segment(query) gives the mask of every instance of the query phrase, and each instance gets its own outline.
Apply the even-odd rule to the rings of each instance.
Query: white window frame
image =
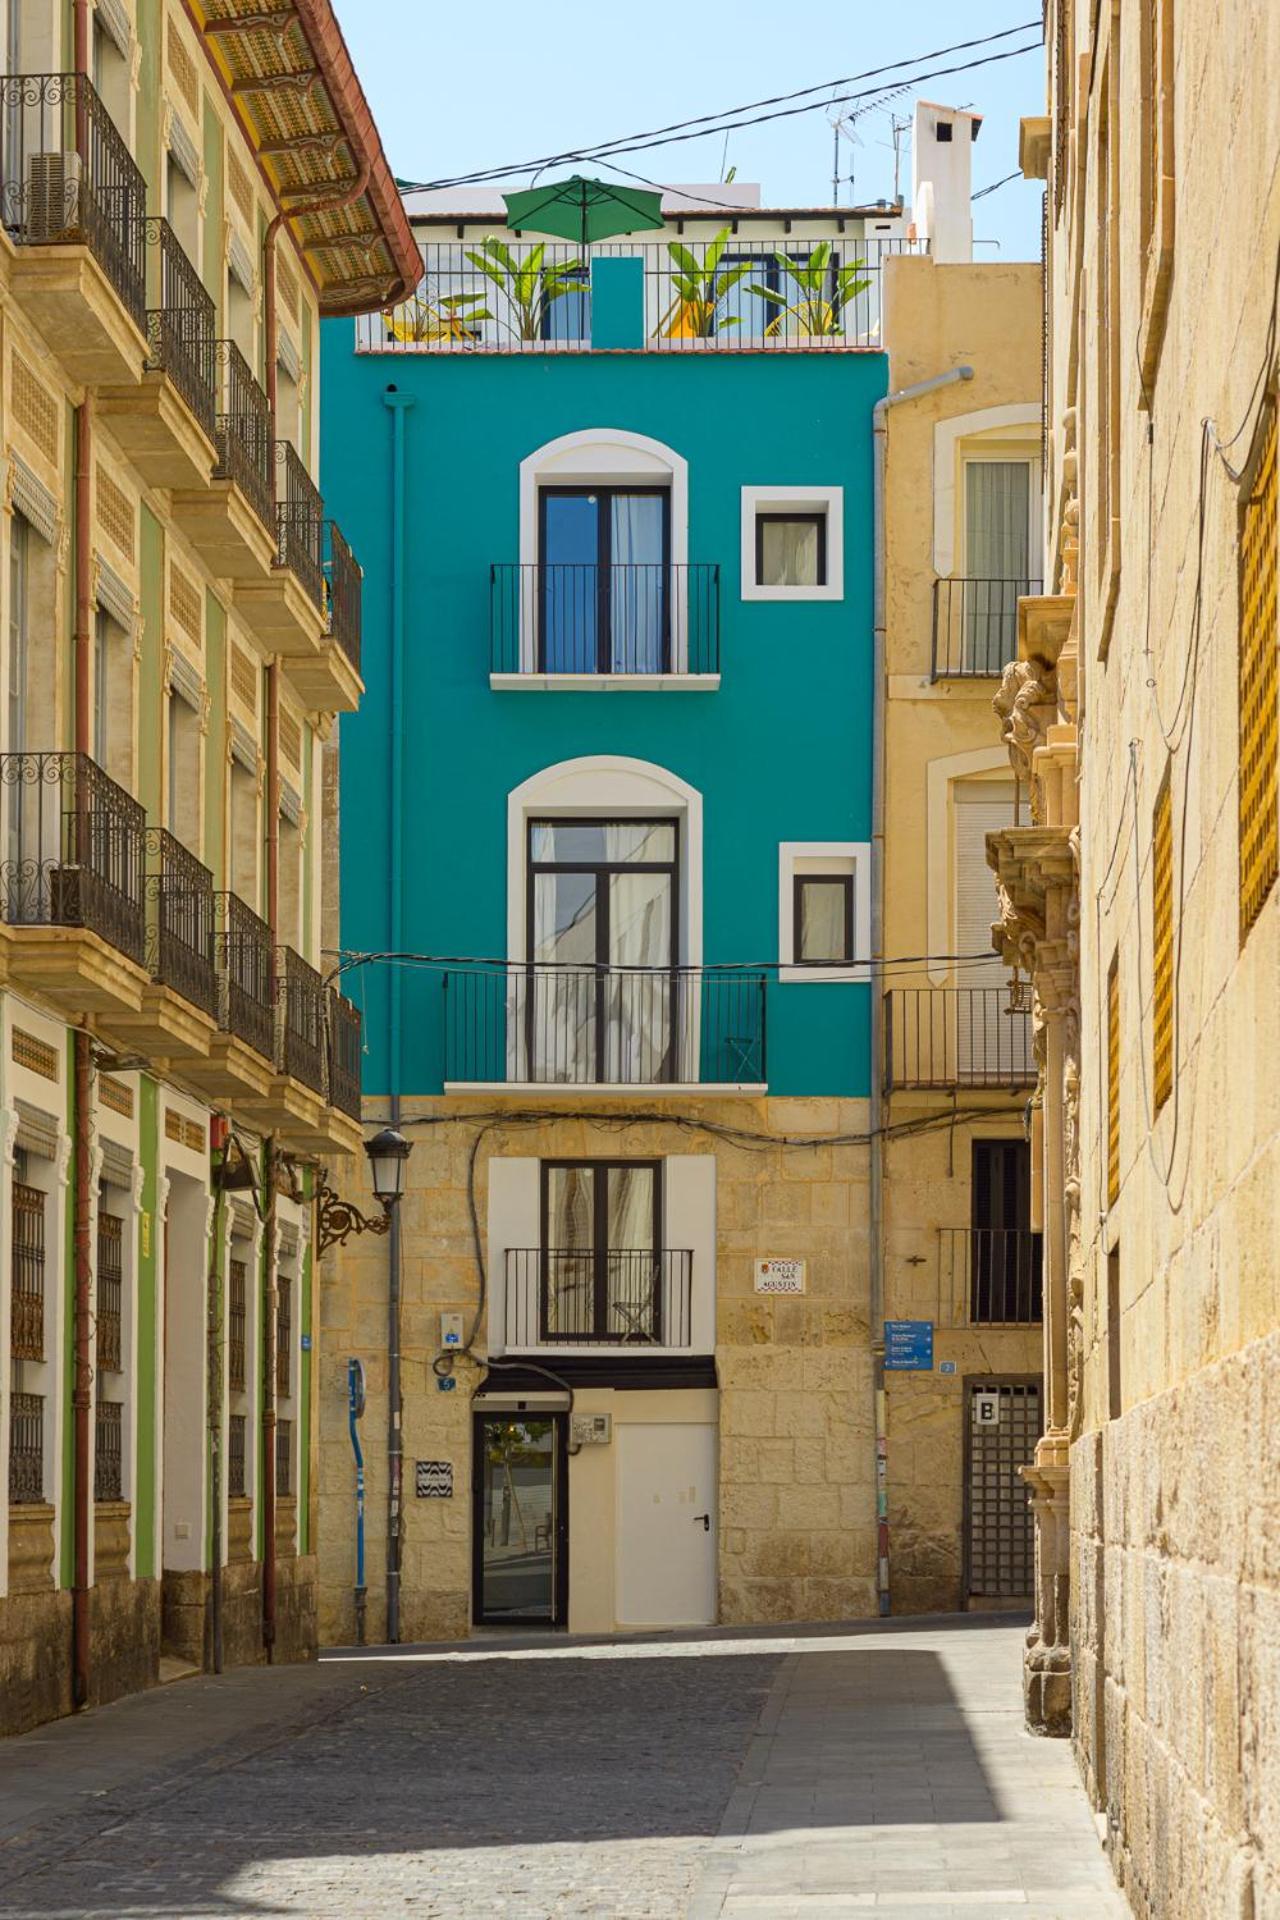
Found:
[[[869,842],[785,842],[779,844],[779,981],[786,984],[866,981],[870,980],[870,890],[871,850]],[[801,862],[813,863],[810,872],[833,875],[851,873],[853,881],[853,964],[829,966],[795,963],[794,882]]]
[[[741,600],[766,602],[839,601],[844,599],[843,554],[843,487],[814,485],[798,486],[766,486],[744,485],[741,490]],[[791,586],[763,586],[756,581],[756,537],[758,517],[772,513],[824,514],[826,522],[826,581],[821,585]]]

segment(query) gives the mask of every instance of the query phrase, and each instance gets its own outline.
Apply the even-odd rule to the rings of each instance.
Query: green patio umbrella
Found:
[[[510,229],[564,237],[586,248],[592,241],[664,226],[660,193],[618,185],[577,175],[550,184],[503,195]]]

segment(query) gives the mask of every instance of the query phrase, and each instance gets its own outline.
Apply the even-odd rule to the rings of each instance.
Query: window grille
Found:
[[[291,1389],[292,1307],[292,1278],[281,1275],[278,1280],[276,1336],[276,1388],[280,1395],[287,1396]]]
[[[123,1245],[123,1218],[99,1210],[98,1219],[98,1254],[96,1308],[96,1344],[98,1369],[118,1371],[122,1369]]]
[[[1153,825],[1153,1025],[1154,1103],[1158,1113],[1171,1093],[1173,1081],[1174,1021],[1173,837],[1171,783],[1167,772],[1156,803]]]
[[[12,1235],[13,1241],[12,1286],[11,1354],[15,1360],[44,1360],[45,1284],[45,1196],[43,1192],[15,1179],[12,1188]]]
[[[247,1266],[245,1260],[230,1260],[228,1308],[228,1385],[231,1392],[244,1392],[246,1388],[246,1321],[247,1299]]]
[[[291,1498],[293,1491],[292,1472],[292,1421],[286,1419],[277,1421],[276,1432],[276,1494],[279,1499]]]
[[[120,1501],[123,1497],[123,1464],[122,1459],[123,1403],[98,1398],[95,1410],[95,1453],[94,1496],[96,1501]]]
[[[10,1443],[9,1498],[11,1504],[38,1504],[44,1500],[44,1469],[43,1449],[44,1399],[41,1395],[14,1391],[10,1396]]]
[[[229,1499],[241,1499],[246,1497],[246,1457],[247,1415],[234,1413],[229,1416],[228,1431],[228,1462],[227,1491]]]
[[[1277,469],[1277,407],[1270,403],[1263,426],[1260,458],[1241,507],[1239,538],[1239,768],[1238,772],[1239,910],[1241,942],[1246,938],[1275,881],[1280,863],[1280,822],[1277,809]]]
[[[1114,1205],[1118,1198],[1120,1183],[1119,1057],[1120,1047],[1120,1022],[1118,960],[1118,955],[1112,960],[1107,983],[1107,1205]]]

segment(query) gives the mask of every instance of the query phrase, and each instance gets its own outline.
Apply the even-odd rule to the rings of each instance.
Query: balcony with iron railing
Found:
[[[1012,1091],[1034,1086],[1037,1078],[1029,1010],[1020,993],[1008,986],[895,988],[885,994],[886,1055],[883,1081],[888,1090],[969,1088]]]
[[[218,1012],[218,986],[215,953],[216,903],[212,873],[167,829],[149,829],[147,835],[148,859],[147,890],[149,905],[148,943],[153,980],[180,995],[193,1006],[216,1020]]]
[[[67,752],[12,752],[0,754],[0,919],[12,929],[75,928],[92,933],[141,968],[146,962],[145,853],[145,809],[87,755]],[[40,975],[42,948],[33,950],[33,966]],[[32,980],[35,986],[54,984],[48,970],[45,977]]]
[[[360,670],[361,654],[361,626],[362,570],[335,521],[324,522],[324,551],[323,570],[329,635],[340,647],[357,674]]]
[[[21,256],[26,250],[86,248],[138,334],[146,333],[146,179],[88,76],[80,73],[2,76],[0,86],[0,219]],[[18,294],[29,302],[62,358],[82,378],[138,377],[139,353],[136,339],[122,332],[116,318],[72,271],[61,275],[56,268],[35,278],[16,274]]]
[[[583,678],[650,681],[677,675],[714,687],[720,672],[720,568],[715,563],[667,564],[654,562],[613,564],[499,563],[490,568],[490,669],[494,684],[575,681]]]
[[[278,439],[275,445],[277,491],[276,502],[277,564],[292,573],[309,600],[319,609],[324,610],[325,588],[323,561],[323,532],[324,518],[322,497],[293,443]]]
[[[278,950],[278,1036],[277,1061],[282,1071],[313,1091],[323,1094],[326,1090],[325,988],[320,974],[289,946]]]
[[[216,358],[221,375],[215,424],[215,441],[218,451],[215,478],[229,480],[239,487],[268,533],[276,535],[274,484],[275,434],[268,399],[239,347],[231,339],[216,342]]]
[[[766,1084],[766,979],[762,973],[724,969],[578,967],[539,963],[446,972],[443,977],[445,1084],[457,1087],[478,1086],[647,1088],[665,1086],[760,1090]]]
[[[594,244],[589,253],[570,245],[522,240],[429,242],[422,247],[424,276],[412,297],[386,313],[360,317],[356,325],[357,351],[384,353],[564,353],[617,349],[694,352],[877,349],[883,344],[884,266],[894,255],[927,251],[910,239],[841,237],[759,241],[727,232],[715,239],[628,240]]]
[[[232,891],[216,895],[215,957],[217,974],[219,1026],[228,1035],[251,1049],[269,1064],[275,1060],[275,999],[273,981],[273,945],[269,926]]]
[[[637,1348],[688,1349],[691,1344],[692,1250],[519,1248],[506,1250],[503,1338],[508,1349],[597,1346]]]
[[[938,1321],[941,1326],[1033,1326],[1041,1323],[1043,1311],[1042,1262],[1042,1234],[1027,1227],[968,1227],[943,1227],[938,1230]]]
[[[362,1019],[359,1010],[334,988],[328,988],[328,1097],[331,1104],[357,1121],[361,1118]]]
[[[998,678],[1006,665],[1017,657],[1017,606],[1020,598],[1041,593],[1041,580],[1032,578],[996,578],[952,577],[935,580],[933,594],[932,680]]]
[[[218,406],[216,307],[168,219],[153,216],[145,223],[150,254],[150,285],[147,323],[149,367],[163,373],[172,383],[209,439],[215,438]]]

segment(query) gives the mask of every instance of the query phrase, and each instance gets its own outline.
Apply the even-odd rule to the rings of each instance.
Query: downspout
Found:
[[[93,1491],[90,1474],[90,1426],[92,1407],[93,1266],[90,1228],[92,1149],[91,1126],[92,1066],[90,1033],[81,1026],[74,1033],[74,1118],[75,1176],[73,1200],[74,1339],[73,1421],[73,1706],[84,1707],[89,1699],[91,1654],[90,1533]],[[91,708],[91,657],[93,610],[91,543],[92,402],[87,394],[76,415],[75,518],[74,733],[78,767],[75,802],[78,832],[85,833],[83,766],[92,749]],[[76,15],[77,39],[80,32],[82,7],[78,0]]]
[[[272,1663],[276,1633],[276,1403],[277,1264],[276,1245],[276,1135],[268,1133],[263,1148],[262,1173],[265,1188],[264,1227],[264,1267],[262,1293],[263,1310],[261,1348],[262,1356],[263,1617],[262,1622],[263,1645],[268,1663]]]
[[[873,408],[873,493],[874,565],[872,797],[870,950],[871,1020],[869,1241],[870,1245],[870,1317],[874,1379],[875,1470],[877,1527],[877,1590],[879,1614],[887,1616],[890,1612],[886,1388],[884,1338],[885,1276],[884,1249],[884,897],[886,674],[886,518],[887,416],[890,409],[974,376],[972,367],[960,366],[882,397]]]
[[[389,950],[403,951],[403,824],[402,813],[403,739],[402,729],[405,628],[404,563],[405,507],[405,414],[414,399],[390,387],[382,396],[392,415],[391,608],[391,649],[388,720],[389,742],[389,822],[388,845]],[[388,1490],[386,1600],[386,1643],[400,1643],[401,1529],[403,1470],[401,1367],[401,1242],[400,1207],[391,1208],[388,1242]],[[401,980],[398,968],[392,967],[388,987],[388,1053],[391,1126],[399,1128],[401,1113]]]

